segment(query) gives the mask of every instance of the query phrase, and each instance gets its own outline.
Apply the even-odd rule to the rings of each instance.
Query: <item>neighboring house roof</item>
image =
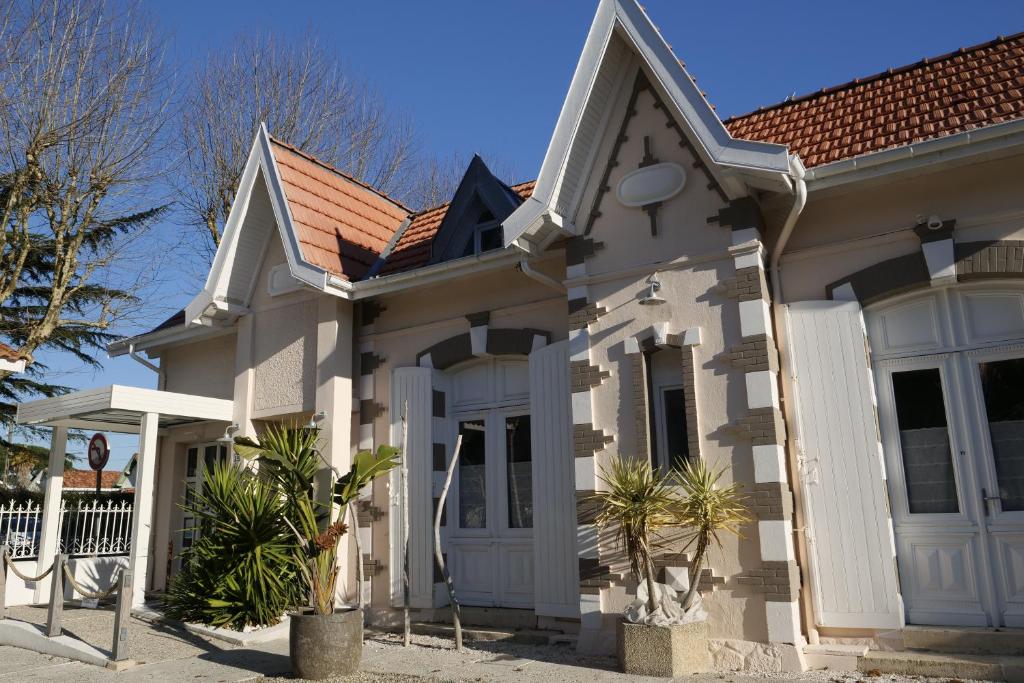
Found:
[[[811,167],[1012,120],[1024,116],[1024,33],[1018,33],[839,85],[726,120],[725,125],[734,137],[785,144],[792,153],[799,154],[805,166]]]
[[[379,274],[383,275],[410,270],[426,265],[430,259],[432,242],[450,206],[450,202],[422,211],[413,215],[407,227],[399,237],[394,247],[387,256]],[[531,197],[536,181],[529,181],[509,186],[523,200]]]
[[[64,489],[95,489],[96,483],[96,472],[93,470],[70,469],[64,471],[63,482]],[[105,470],[101,472],[101,489],[110,489],[119,488],[118,483],[122,475],[122,471],[113,471]]]
[[[382,193],[306,153],[272,137],[272,149],[303,255],[308,262],[342,278],[353,281],[361,278],[377,260],[410,212],[406,207]]]
[[[7,344],[0,342],[0,359],[10,361],[15,361],[24,360],[27,356],[23,353],[18,351]]]

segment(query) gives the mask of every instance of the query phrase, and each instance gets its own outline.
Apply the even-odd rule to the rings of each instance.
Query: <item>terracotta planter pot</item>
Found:
[[[637,675],[675,677],[709,671],[711,666],[707,621],[700,621],[682,625],[658,626],[620,622],[617,632],[619,662],[624,673]]]
[[[331,615],[320,615],[309,612],[290,615],[290,638],[289,649],[293,675],[298,678],[317,680],[352,674],[358,671],[361,659],[363,632],[363,614],[359,609],[338,610]]]

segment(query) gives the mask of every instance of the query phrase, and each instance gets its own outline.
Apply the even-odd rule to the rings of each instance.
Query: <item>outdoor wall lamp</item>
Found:
[[[234,435],[241,429],[237,423],[233,423],[226,428],[223,436],[216,441],[224,443],[233,443]]]
[[[657,278],[657,274],[655,271],[647,280],[648,286],[643,297],[639,300],[640,305],[650,306],[664,304],[666,300],[658,294],[661,288],[661,284]]]
[[[314,413],[311,417],[309,422],[306,427],[309,429],[316,429],[326,418],[325,412],[321,410]]]

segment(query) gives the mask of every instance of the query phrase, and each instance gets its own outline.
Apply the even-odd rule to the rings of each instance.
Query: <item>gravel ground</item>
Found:
[[[616,658],[579,655],[571,645],[529,645],[501,642],[470,642],[462,652],[455,651],[451,639],[414,634],[412,647],[404,648],[400,635],[371,632],[367,635],[360,674],[334,680],[355,683],[369,682],[398,683],[417,680],[480,683],[495,681],[521,681],[525,683],[603,683],[607,681],[628,681],[632,683],[663,683],[665,679],[628,677],[618,672]],[[0,681],[74,681],[78,683],[177,681],[221,683],[248,681],[296,681],[286,675],[290,669],[286,639],[245,647],[234,647],[222,642],[208,640],[167,625],[155,625],[133,619],[131,630],[132,655],[140,665],[118,674],[93,666],[0,646]],[[871,677],[857,672],[814,671],[796,674],[782,673],[747,675],[736,673],[708,673],[686,679],[695,683],[753,683],[757,681],[792,681],[814,683],[971,683],[966,681],[887,675]],[[65,616],[66,631],[102,649],[109,648],[113,616],[109,610],[66,609]],[[40,623],[45,622],[45,609],[14,608],[14,617]]]

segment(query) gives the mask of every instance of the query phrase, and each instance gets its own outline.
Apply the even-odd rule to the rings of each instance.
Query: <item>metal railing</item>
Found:
[[[104,502],[69,504],[65,501],[61,502],[58,552],[74,557],[126,555],[130,553],[133,505],[127,502],[116,503],[109,500]],[[0,547],[6,546],[10,557],[15,560],[37,558],[41,539],[43,508],[41,504],[32,502],[17,504],[12,500],[6,505],[0,506]]]

